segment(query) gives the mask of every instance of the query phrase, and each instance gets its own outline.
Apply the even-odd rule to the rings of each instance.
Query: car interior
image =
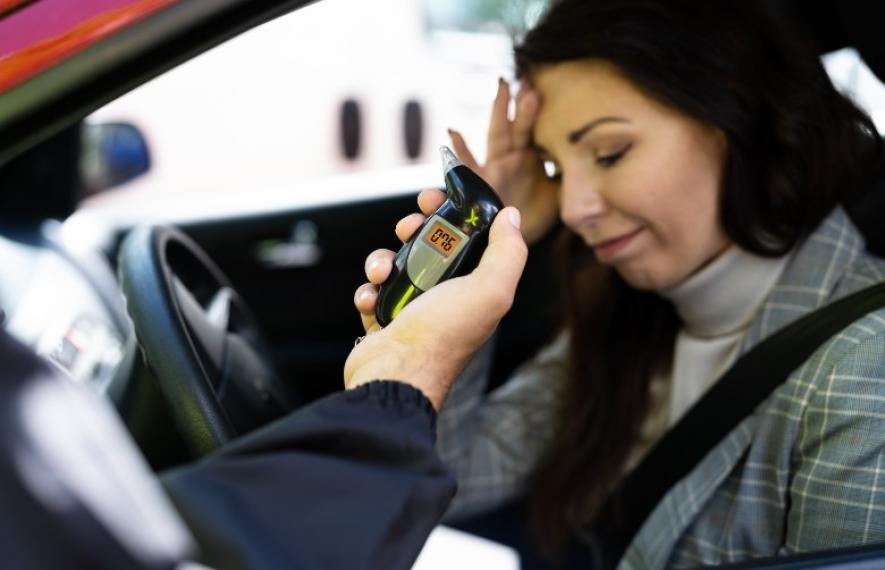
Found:
[[[132,228],[121,228],[102,236],[101,249],[86,251],[68,238],[72,233],[62,220],[72,213],[79,191],[78,151],[80,123],[5,164],[0,174],[4,191],[0,204],[5,220],[2,236],[3,259],[16,268],[15,279],[0,279],[0,293],[8,330],[64,367],[71,375],[110,396],[154,467],[166,468],[209,451],[224,440],[191,451],[185,444],[189,433],[202,426],[164,421],[170,405],[157,390],[156,372],[168,363],[170,345],[158,347],[155,354],[137,343],[130,317],[140,302],[131,297],[124,304],[120,289],[146,283],[146,269],[137,263],[150,255],[124,239]],[[398,247],[389,228],[414,209],[416,191],[402,196],[349,204],[180,224],[175,235],[213,269],[204,275],[195,269],[197,258],[186,258],[173,247],[168,262],[191,289],[204,310],[221,287],[233,291],[252,325],[251,337],[262,344],[262,363],[269,363],[287,393],[288,404],[226,435],[225,440],[245,432],[295,407],[342,388],[342,365],[362,327],[350,301],[356,287],[363,282],[362,267],[365,255],[375,247]],[[502,322],[496,378],[500,382],[517,363],[514,356],[534,351],[552,336],[556,326],[556,290],[547,276],[553,269],[550,255],[535,254],[517,295],[543,302],[524,302]],[[266,244],[287,244],[294,228],[311,226],[320,255],[313,264],[291,267],[264,263],[259,253]],[[551,249],[555,240],[552,235],[535,247]],[[145,321],[154,323],[157,313],[149,306]],[[139,295],[153,293],[151,287],[143,287]],[[180,370],[170,370],[171,381]]]
[[[147,149],[134,167],[130,162],[98,184],[85,178],[81,164],[88,145],[86,114],[129,89],[246,30],[308,3],[303,0],[259,3],[233,0],[213,3],[214,10],[199,10],[187,1],[157,14],[130,39],[137,47],[114,61],[100,60],[94,52],[83,52],[80,64],[94,66],[88,80],[63,82],[54,97],[16,106],[17,111],[0,115],[0,326],[65,371],[74,381],[90,386],[112,402],[153,469],[158,471],[192,460],[308,402],[342,388],[342,365],[362,329],[352,302],[353,291],[364,281],[363,260],[373,248],[398,248],[392,229],[398,219],[414,211],[418,188],[403,189],[393,196],[195,219],[184,222],[135,227],[124,224],[106,226],[74,214],[83,197],[134,177],[150,167]],[[554,252],[559,232],[558,226],[532,247],[514,305],[498,329],[491,389],[500,384],[516,366],[551,339],[563,322]],[[786,13],[814,36],[821,53],[852,45],[880,79],[885,82],[885,46],[864,2],[785,2]],[[521,554],[524,568],[545,567],[526,536],[524,506],[516,504],[452,526],[514,546]],[[741,564],[731,568],[874,568],[885,564],[885,545]],[[885,211],[885,172],[870,181],[870,191],[848,206],[874,252],[885,256],[885,235],[878,220]],[[277,263],[280,256],[295,256],[297,262]],[[42,89],[39,76],[27,89]]]

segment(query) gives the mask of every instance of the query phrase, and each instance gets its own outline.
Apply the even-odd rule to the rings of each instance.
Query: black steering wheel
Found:
[[[134,229],[122,244],[119,260],[120,281],[139,345],[167,400],[178,429],[193,452],[202,455],[220,446],[234,437],[273,420],[293,408],[292,398],[272,366],[266,344],[251,312],[220,270],[202,249],[180,231],[167,226],[145,226]]]

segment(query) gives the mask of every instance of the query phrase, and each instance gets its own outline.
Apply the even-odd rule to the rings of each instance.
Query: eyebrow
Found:
[[[621,117],[607,116],[593,120],[576,130],[571,132],[568,136],[568,141],[572,144],[576,143],[590,131],[601,124],[613,122],[620,123],[625,123],[630,122],[626,119]]]
[[[591,121],[579,128],[569,133],[567,137],[569,143],[574,144],[576,143],[590,131],[600,125],[607,123],[629,123],[630,121],[623,117],[609,116],[605,116]],[[535,145],[535,149],[542,154],[549,155],[549,154],[545,148],[539,145]]]

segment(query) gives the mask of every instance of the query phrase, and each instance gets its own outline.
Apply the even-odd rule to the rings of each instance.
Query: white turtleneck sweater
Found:
[[[734,362],[751,322],[786,266],[789,255],[774,259],[756,256],[733,245],[709,264],[675,288],[659,293],[672,302],[684,325],[677,335],[672,369],[669,374],[654,378],[651,384],[651,404],[649,414],[644,423],[640,440],[634,448],[627,463],[627,471],[632,469],[658,439],[684,415]]]

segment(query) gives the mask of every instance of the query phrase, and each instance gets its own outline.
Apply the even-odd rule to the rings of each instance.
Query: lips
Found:
[[[614,256],[623,250],[642,232],[644,228],[639,228],[626,234],[607,240],[603,241],[591,246],[598,260],[603,260]]]

